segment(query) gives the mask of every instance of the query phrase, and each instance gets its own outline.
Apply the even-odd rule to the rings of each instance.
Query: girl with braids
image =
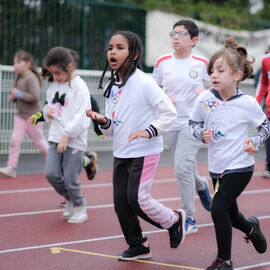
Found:
[[[213,88],[199,95],[190,116],[189,124],[195,137],[203,142],[208,144],[208,159],[210,175],[212,179],[215,191],[211,208],[211,213],[215,228],[217,245],[218,247],[217,259],[206,269],[210,270],[219,269],[233,269],[231,258],[232,226],[244,233],[246,242],[251,241],[257,252],[264,253],[267,248],[266,240],[261,231],[259,222],[257,218],[253,216],[246,219],[238,210],[237,199],[243,191],[250,181],[254,170],[254,160],[253,156],[259,148],[269,136],[270,128],[269,122],[256,100],[256,99],[242,92],[238,87],[239,83],[250,76],[253,72],[251,64],[254,62],[247,59],[247,50],[243,47],[239,47],[231,36],[226,41],[225,48],[218,51],[213,55],[208,66],[208,74],[210,75]],[[248,138],[248,129],[249,125],[256,127],[258,131],[253,137]]]
[[[24,51],[18,51],[14,56],[13,63],[17,77],[15,81],[14,87],[9,95],[9,101],[13,102],[17,102],[18,108],[18,113],[14,117],[14,126],[11,139],[8,162],[6,167],[0,168],[0,173],[11,178],[16,178],[16,170],[19,158],[21,144],[25,135],[28,134],[32,139],[34,144],[42,153],[45,159],[47,157],[48,149],[48,144],[42,132],[43,122],[35,126],[31,125],[27,120],[34,112],[41,110],[40,95],[40,90],[42,81],[41,75],[39,73],[31,55]]]
[[[100,88],[102,85],[103,77],[109,65],[112,70],[110,80],[105,89],[104,95],[106,99],[106,112],[105,116],[89,110],[86,111],[87,115],[98,122],[103,133],[108,136],[113,136],[113,153],[114,157],[113,174],[114,206],[124,235],[129,248],[121,253],[117,259],[122,260],[148,259],[152,256],[148,245],[147,238],[143,236],[138,216],[157,227],[168,229],[170,238],[170,248],[176,248],[183,242],[185,235],[184,225],[185,219],[185,214],[183,210],[172,210],[161,204],[151,197],[150,192],[151,186],[160,155],[163,149],[163,143],[161,135],[171,126],[176,118],[176,112],[172,103],[167,96],[151,77],[142,72],[140,62],[142,55],[142,45],[138,35],[128,31],[120,31],[113,34],[108,44],[106,65],[100,81]]]
[[[53,80],[47,92],[46,100],[46,104],[43,109],[43,116],[45,121],[49,123],[49,132],[48,136],[49,144],[49,151],[45,169],[46,177],[57,193],[64,197],[67,201],[62,216],[68,223],[84,223],[88,218],[86,208],[86,203],[81,188],[81,184],[78,177],[83,167],[83,155],[87,146],[87,135],[90,124],[90,120],[85,114],[85,110],[91,106],[89,91],[87,85],[79,76],[74,74],[76,64],[69,49],[62,47],[54,47],[48,52],[45,63],[45,66]]]

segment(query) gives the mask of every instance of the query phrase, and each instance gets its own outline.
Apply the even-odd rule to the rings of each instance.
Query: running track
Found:
[[[60,218],[62,209],[58,207],[62,198],[54,192],[46,180],[43,174],[21,175],[11,180],[0,176],[0,270],[7,270],[63,270],[75,269],[108,270],[142,270],[185,269],[196,270],[206,268],[216,256],[216,247],[213,224],[209,213],[204,210],[197,196],[195,200],[196,210],[196,219],[199,226],[199,233],[191,235],[187,235],[184,243],[176,250],[169,249],[168,231],[158,229],[141,220],[142,229],[148,237],[153,256],[150,260],[131,262],[118,262],[115,256],[127,247],[122,235],[113,207],[112,198],[111,169],[99,171],[97,178],[93,181],[88,181],[83,171],[81,175],[83,190],[87,201],[89,221],[83,224],[69,224]],[[252,181],[239,199],[239,206],[244,216],[255,215],[260,219],[261,226],[269,243],[270,239],[270,180],[260,178],[264,168],[263,162],[256,162],[254,175]],[[251,243],[245,243],[242,233],[234,230],[233,237],[232,258],[235,269],[270,269],[270,254],[269,250],[264,254],[257,254]],[[178,189],[172,167],[168,166],[160,166],[157,171],[152,189],[152,196],[169,207],[179,208],[180,204]],[[207,164],[199,164],[199,172],[208,177]]]

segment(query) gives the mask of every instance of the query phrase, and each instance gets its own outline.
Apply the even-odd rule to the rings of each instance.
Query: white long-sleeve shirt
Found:
[[[87,117],[85,111],[91,107],[90,96],[88,88],[85,82],[77,75],[70,83],[61,83],[54,81],[47,91],[47,97],[46,99],[47,103],[43,110],[44,120],[50,124],[49,130],[48,141],[58,143],[64,134],[69,138],[68,146],[83,151],[85,151],[87,147],[87,135],[90,124],[90,118]],[[47,116],[47,113],[50,108],[53,109],[54,119],[50,120]]]
[[[102,132],[108,136],[113,136],[113,153],[115,157],[122,158],[132,158],[145,156],[159,153],[163,151],[163,141],[162,137],[156,135],[161,135],[170,129],[174,122],[177,116],[176,111],[172,103],[164,92],[157,84],[152,77],[137,69],[131,76],[123,87],[114,86],[112,87],[110,97],[106,101],[106,112],[105,116],[109,119],[107,125],[101,126]],[[151,124],[155,132],[156,132],[152,138],[143,138],[129,142],[128,138],[131,133],[136,130],[143,130],[148,128]]]

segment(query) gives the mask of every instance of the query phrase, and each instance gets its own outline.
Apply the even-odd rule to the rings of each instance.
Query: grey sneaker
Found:
[[[68,223],[72,223],[77,224],[85,222],[88,220],[87,210],[86,209],[86,205],[84,205],[79,207],[74,206],[73,208],[73,212],[69,219],[67,221]]]
[[[70,201],[66,201],[64,211],[63,209],[63,213],[62,215],[64,220],[68,220],[72,215],[73,213],[73,203]]]
[[[8,166],[0,168],[0,173],[10,178],[15,178],[16,176],[16,172],[12,167]]]

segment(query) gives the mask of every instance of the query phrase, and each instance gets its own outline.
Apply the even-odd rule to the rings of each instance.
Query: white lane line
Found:
[[[51,187],[46,187],[42,188],[36,188],[26,189],[8,190],[4,190],[0,191],[0,195],[3,194],[14,194],[21,193],[36,192],[53,191],[55,190]],[[91,188],[99,188],[108,187],[112,187],[112,183],[104,183],[100,184],[90,184],[82,185],[83,190],[84,189]],[[161,184],[175,182],[176,184],[176,178],[170,178],[166,179],[155,179],[153,182],[153,184]]]
[[[235,268],[233,269],[237,270],[252,269],[256,267],[270,266],[270,261],[266,262],[257,264],[251,265],[240,267]]]
[[[0,250],[0,254],[8,253],[13,252],[23,251],[37,249],[52,247],[59,246],[68,245],[79,244],[84,243],[101,241],[114,239],[123,238],[123,235],[113,235],[115,236],[111,236],[103,237],[86,239],[66,242],[62,242],[47,244],[40,245],[36,246],[32,246],[17,248],[4,250]],[[157,229],[159,230],[154,230],[143,232],[143,234],[147,235],[164,232],[168,231],[164,229]],[[207,223],[205,224],[198,224],[198,228],[202,228],[209,227],[213,226],[213,223]],[[263,216],[257,218],[261,220],[264,219],[270,219],[270,215],[266,216]]]
[[[35,188],[25,189],[7,190],[0,190],[0,195],[3,194],[16,194],[21,193],[36,192],[53,191],[55,190],[51,187],[44,187],[42,188]],[[86,184],[82,185],[83,190],[84,189],[93,188],[112,187],[112,183],[104,183],[100,184]],[[166,178],[164,179],[154,179],[153,184],[161,184],[175,182],[176,184],[176,178]],[[252,175],[255,176],[261,176],[262,174],[262,172],[256,172]],[[208,176],[201,176],[209,179],[211,178]]]
[[[31,215],[46,214],[62,212],[64,210],[62,209],[53,209],[49,210],[32,211],[26,212],[12,213],[4,214],[0,214],[0,218],[12,217],[17,216]],[[245,191],[241,194],[246,195],[254,195],[258,194],[269,193],[270,191],[270,189],[262,189],[258,190]],[[114,206],[112,203],[110,204],[103,204],[99,205],[87,206],[87,209],[95,209],[110,208]],[[159,202],[167,202],[180,201],[180,197],[173,197],[171,198],[165,198],[155,199]],[[199,199],[198,194],[197,196],[196,194],[195,199]]]

